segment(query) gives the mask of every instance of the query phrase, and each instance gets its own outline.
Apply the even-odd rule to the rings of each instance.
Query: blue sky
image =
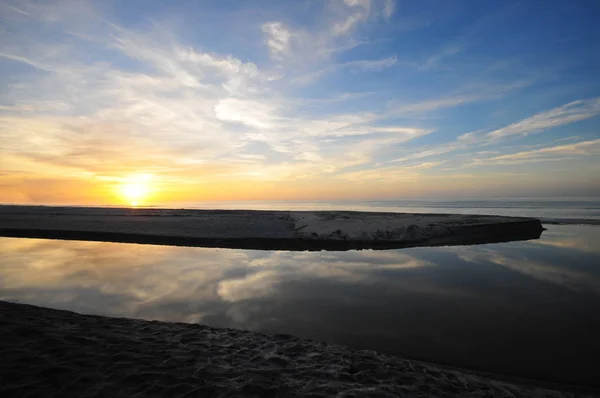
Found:
[[[262,1],[4,1],[0,1],[0,137],[1,141],[0,184],[3,202],[57,202],[63,194],[69,201],[94,202],[87,194],[92,186],[110,187],[136,175],[150,176],[166,200],[237,199],[316,199],[478,196],[600,196],[600,49],[599,1],[408,1],[394,0]]]

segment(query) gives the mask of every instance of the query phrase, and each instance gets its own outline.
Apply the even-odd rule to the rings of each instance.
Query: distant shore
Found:
[[[23,206],[0,206],[0,236],[103,241],[182,246],[195,246],[271,250],[320,250],[387,249],[424,246],[462,245],[538,239],[544,229],[539,219],[531,218],[476,215],[388,213],[341,211],[278,211],[149,209]]]
[[[500,376],[491,378],[459,370],[388,356],[372,351],[359,351],[336,345],[301,339],[287,335],[261,333],[231,329],[219,329],[196,324],[171,323],[95,316],[0,301],[0,395],[4,397],[21,396],[77,396],[81,397],[120,396],[216,397],[221,396],[318,396],[357,397],[467,396],[490,397],[508,396],[531,397],[573,397],[572,392],[585,391],[585,387],[561,386],[522,380],[518,382]]]

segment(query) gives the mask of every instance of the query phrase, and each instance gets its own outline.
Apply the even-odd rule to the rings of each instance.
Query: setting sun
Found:
[[[131,206],[138,206],[144,203],[148,198],[150,191],[151,176],[147,174],[137,175],[127,178],[119,187],[119,196]]]

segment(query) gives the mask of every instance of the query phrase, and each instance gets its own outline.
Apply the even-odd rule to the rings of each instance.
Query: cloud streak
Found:
[[[505,127],[493,131],[487,134],[488,138],[499,139],[519,135],[525,135],[542,132],[552,128],[591,118],[600,114],[600,97],[588,99],[574,101],[548,111],[542,112]]]
[[[443,155],[472,148],[486,147],[503,140],[541,132],[565,125],[595,117],[600,114],[600,97],[574,101],[547,111],[541,112],[517,122],[492,131],[475,131],[459,135],[456,140],[439,147],[427,149],[392,160],[392,162],[405,162]],[[551,158],[550,155],[581,156],[598,153],[598,139],[574,144],[557,146],[480,159],[465,164],[470,166],[530,163],[540,161],[548,161],[570,159],[566,157],[557,157]],[[436,102],[420,103],[404,110],[423,111],[432,110],[445,106],[455,106],[463,103],[461,98],[450,100],[443,99]]]
[[[471,164],[476,165],[481,165],[490,164],[494,165],[511,164],[521,164],[545,161],[558,161],[568,159],[577,156],[583,156],[600,155],[600,139],[597,140],[587,141],[564,145],[555,146],[503,155],[484,159],[477,159]]]

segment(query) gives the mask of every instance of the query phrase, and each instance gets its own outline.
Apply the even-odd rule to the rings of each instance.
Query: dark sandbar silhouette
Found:
[[[84,240],[191,246],[273,250],[318,250],[387,249],[423,246],[462,245],[534,239],[539,238],[543,230],[540,220],[532,218],[475,215],[386,213],[343,211],[260,211],[238,210],[188,210],[23,206],[0,206],[0,236]]]

